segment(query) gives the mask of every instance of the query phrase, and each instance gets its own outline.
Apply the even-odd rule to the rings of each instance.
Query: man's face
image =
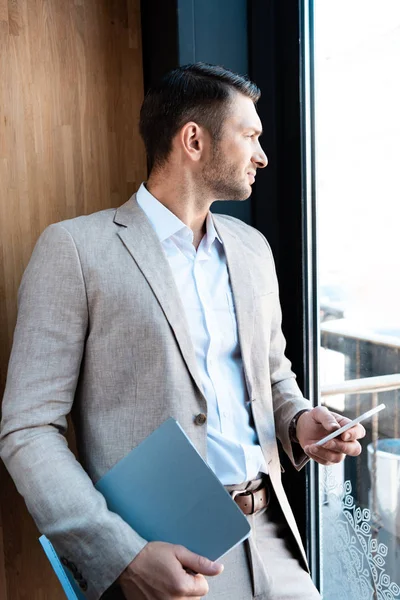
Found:
[[[261,122],[251,99],[239,93],[235,93],[222,126],[220,139],[212,143],[210,154],[203,167],[202,176],[203,182],[209,189],[216,200],[246,200],[251,194],[251,187],[254,182],[257,168],[263,168],[268,165],[268,160],[259,143],[259,138],[262,132]]]

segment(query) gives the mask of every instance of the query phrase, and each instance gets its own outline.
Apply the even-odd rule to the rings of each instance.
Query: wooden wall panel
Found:
[[[49,223],[123,204],[146,175],[145,153],[136,129],[143,95],[140,19],[140,0],[0,0],[0,396],[3,390],[16,315],[16,296],[21,277],[39,234]],[[4,467],[0,465],[0,600],[58,600],[64,596],[37,542],[38,532]]]

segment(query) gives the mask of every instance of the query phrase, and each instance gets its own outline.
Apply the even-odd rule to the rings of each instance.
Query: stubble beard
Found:
[[[239,175],[237,166],[227,160],[223,155],[218,146],[218,142],[215,142],[211,158],[204,167],[203,174],[203,182],[210,191],[215,200],[222,201],[230,200],[235,201],[243,201],[248,199],[251,194],[251,190],[244,182],[239,180]]]

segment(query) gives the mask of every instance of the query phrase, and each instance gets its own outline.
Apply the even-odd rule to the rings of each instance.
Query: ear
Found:
[[[181,146],[187,157],[196,162],[200,160],[205,148],[206,136],[206,131],[195,122],[187,122],[182,128],[180,132],[180,138]]]

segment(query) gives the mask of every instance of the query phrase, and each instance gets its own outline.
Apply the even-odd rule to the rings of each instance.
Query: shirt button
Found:
[[[200,414],[196,415],[194,420],[196,425],[203,425],[206,423],[207,417],[204,413],[198,413]]]

